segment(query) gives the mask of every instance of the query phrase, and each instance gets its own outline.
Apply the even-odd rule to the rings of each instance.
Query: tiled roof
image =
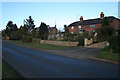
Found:
[[[51,33],[55,28],[56,27],[51,27],[49,29]]]
[[[55,28],[57,31],[57,28],[53,27],[49,27],[50,32],[52,32]]]
[[[104,18],[100,19],[102,18],[98,18],[94,19],[90,19],[88,20],[78,21],[74,22],[69,25],[68,26],[68,27],[72,26],[85,25],[90,25],[99,23],[103,23]],[[107,19],[109,23],[115,21],[113,20],[118,18],[116,18],[112,16],[108,17],[104,17],[106,18],[107,18]],[[119,20],[120,19],[118,19],[118,20]]]

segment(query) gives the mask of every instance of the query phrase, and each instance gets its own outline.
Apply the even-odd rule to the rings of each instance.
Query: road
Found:
[[[73,58],[82,59],[88,59],[93,58],[99,54],[102,48],[90,48],[82,47],[80,48],[75,48],[69,49],[55,50],[47,50],[47,52],[58,55],[60,55]]]
[[[100,62],[84,59],[79,59],[71,58],[63,56],[59,56],[54,54],[50,54],[49,52],[46,52],[34,49],[28,48],[23,47],[6,43],[3,43],[2,46],[2,50],[3,60],[4,60],[8,63],[18,72],[24,77],[27,78],[118,78],[118,65],[116,64],[112,64],[108,63]]]

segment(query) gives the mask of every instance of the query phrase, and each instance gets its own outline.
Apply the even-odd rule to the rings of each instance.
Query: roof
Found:
[[[101,18],[91,19],[87,20],[79,21],[74,22],[69,25],[68,26],[68,27],[72,26],[85,25],[90,25],[94,24],[103,23],[104,18],[108,18],[107,19],[109,23],[115,21],[113,20],[118,18],[112,17],[114,16],[110,16],[108,17]],[[118,20],[119,20],[120,19],[118,19]]]
[[[56,27],[51,27],[49,29],[51,33],[55,28]]]

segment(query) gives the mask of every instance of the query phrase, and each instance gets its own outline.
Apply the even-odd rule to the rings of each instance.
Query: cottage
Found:
[[[52,39],[50,40],[55,39],[56,39],[57,31],[58,31],[56,27],[56,24],[55,27],[49,27],[51,26],[48,27],[49,31],[49,34],[48,39]]]
[[[48,39],[51,40],[59,40],[63,39],[64,35],[64,32],[60,32],[56,27],[56,24],[55,27],[49,27],[51,26],[48,27],[49,31],[49,34]]]
[[[116,18],[113,16],[104,17],[104,13],[102,12],[101,11],[100,18],[93,19],[83,20],[83,16],[80,17],[80,21],[78,21],[74,22],[69,25],[68,24],[68,28],[71,34],[78,33],[79,33],[84,30],[90,32],[88,33],[92,35],[95,34],[96,36],[95,32],[97,31],[94,31],[98,28],[100,28],[103,22],[104,18],[108,18],[107,19],[109,23],[110,27],[112,27],[116,30],[120,29],[120,19]]]

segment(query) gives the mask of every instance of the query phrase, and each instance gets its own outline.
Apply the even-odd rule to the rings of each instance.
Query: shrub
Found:
[[[108,38],[113,35],[114,35],[115,31],[114,29],[108,26],[106,26],[96,29],[97,33],[97,39],[99,42],[104,41],[108,40],[106,39]]]
[[[13,31],[10,35],[10,40],[18,40],[19,38],[19,32],[17,31]]]
[[[80,34],[79,33],[78,39],[78,43],[79,41],[78,46],[84,46],[84,38],[89,38],[87,39],[93,38],[87,33],[89,32],[84,32]]]
[[[84,46],[84,37],[79,37],[78,40],[78,46]]]
[[[28,36],[24,36],[22,40],[22,42],[28,43],[32,42],[32,37]]]
[[[71,41],[72,38],[70,37],[63,37],[65,38],[61,41]]]
[[[109,41],[110,45],[109,47],[114,51],[112,52],[116,53],[120,52],[119,50],[119,46],[120,44],[118,42],[118,38],[119,40],[120,36],[112,36],[108,38],[108,43]]]
[[[65,38],[61,41],[68,41],[75,42],[79,40],[71,37],[63,37]]]

